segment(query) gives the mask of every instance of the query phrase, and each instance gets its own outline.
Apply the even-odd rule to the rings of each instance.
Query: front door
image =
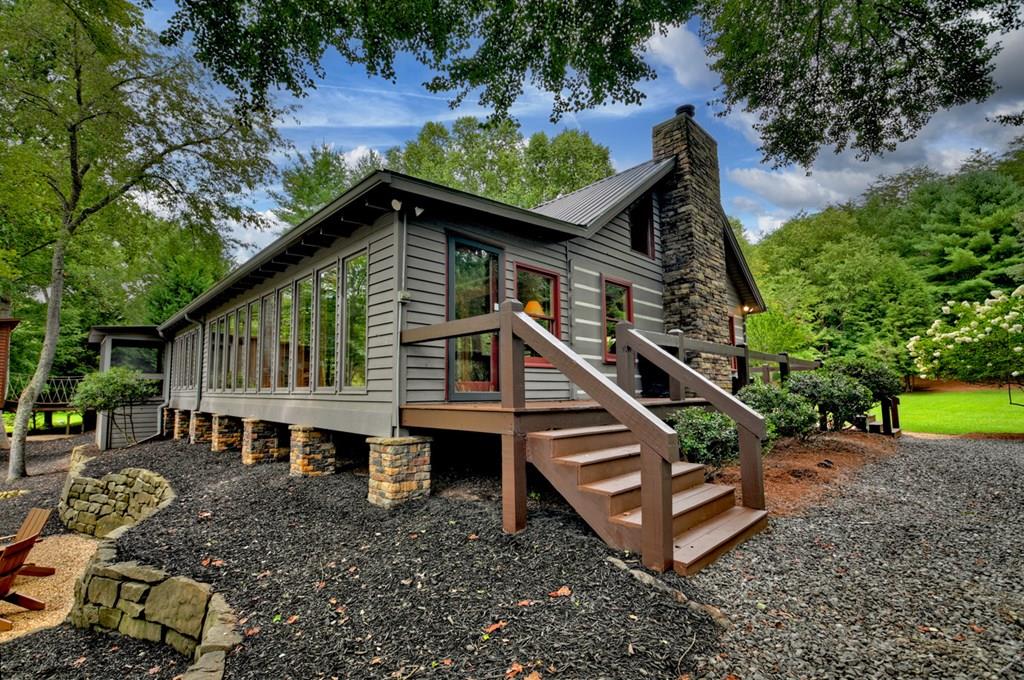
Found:
[[[448,273],[448,320],[456,320],[497,311],[503,285],[501,250],[461,238],[451,238],[449,242]],[[497,334],[489,333],[456,338],[448,342],[448,393],[451,400],[498,399]]]

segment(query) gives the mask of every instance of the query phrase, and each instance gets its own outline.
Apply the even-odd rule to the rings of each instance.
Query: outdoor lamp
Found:
[[[538,300],[534,299],[527,302],[524,308],[525,312],[532,317],[536,317],[543,316],[544,312],[542,305]]]

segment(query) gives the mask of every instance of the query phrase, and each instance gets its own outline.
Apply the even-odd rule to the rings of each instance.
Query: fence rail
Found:
[[[36,401],[36,410],[51,410],[68,406],[78,385],[82,380],[84,376],[50,376]],[[10,402],[16,402],[31,379],[32,374],[11,374],[8,379],[7,392],[3,401]]]

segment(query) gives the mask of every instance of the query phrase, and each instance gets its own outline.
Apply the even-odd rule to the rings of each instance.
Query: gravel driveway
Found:
[[[720,678],[732,673],[744,680],[760,678],[1024,678],[1024,441],[905,438],[896,455],[864,468],[830,504],[798,517],[773,519],[772,528],[689,581],[695,598],[720,606],[736,625],[709,652],[700,656],[694,677]]]

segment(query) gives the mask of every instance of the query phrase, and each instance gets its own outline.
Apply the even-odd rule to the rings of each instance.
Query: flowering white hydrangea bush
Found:
[[[984,302],[949,301],[942,308],[943,316],[935,320],[923,336],[913,336],[907,344],[917,372],[923,378],[942,378],[973,382],[994,382],[1024,386],[1024,285],[1007,295],[1004,291],[994,290]]]

